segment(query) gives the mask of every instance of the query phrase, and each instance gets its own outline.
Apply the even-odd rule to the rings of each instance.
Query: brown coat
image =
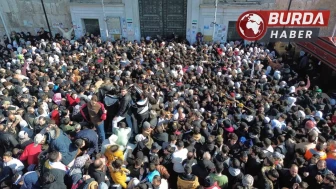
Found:
[[[167,179],[171,176],[170,175],[166,168],[162,165],[157,165],[156,168],[157,170],[163,178]]]
[[[93,102],[89,102],[88,104],[87,102],[88,111],[91,122],[96,126],[100,124],[101,124],[102,121],[100,117],[99,112],[101,110],[102,106],[98,103],[95,103],[93,106]]]

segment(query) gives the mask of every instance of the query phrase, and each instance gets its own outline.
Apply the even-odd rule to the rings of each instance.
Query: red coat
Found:
[[[21,160],[19,161],[27,161],[28,165],[32,165],[33,164],[38,165],[38,156],[42,150],[41,146],[40,144],[35,147],[34,144],[34,143],[30,144],[24,149],[24,150],[22,154],[19,159]]]
[[[56,125],[59,125],[60,123],[60,118],[59,111],[57,110],[53,110],[51,113],[51,120],[54,120]]]
[[[68,94],[66,94],[67,101],[68,101],[70,106],[76,106],[80,101],[80,99],[78,98],[75,99],[73,98]]]

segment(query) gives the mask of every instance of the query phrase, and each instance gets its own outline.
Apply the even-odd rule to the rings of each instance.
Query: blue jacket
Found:
[[[160,173],[156,170],[152,171],[154,172],[149,172],[146,177],[147,181],[149,181],[151,184],[153,180],[156,175],[160,176]]]
[[[32,172],[28,172],[23,176],[23,180],[24,184],[23,184],[20,189],[39,189],[41,187],[38,178],[39,180],[39,177],[36,171],[30,171]]]
[[[62,155],[62,159],[61,161],[64,165],[68,165],[70,162],[74,160],[78,152],[78,148],[72,142],[68,137],[62,130],[57,128],[56,130],[55,128],[55,136],[50,138],[50,149],[59,151]]]
[[[98,143],[98,136],[96,132],[90,129],[86,129],[79,131],[76,135],[76,139],[82,139],[86,140],[89,144],[88,148],[88,152],[86,152],[90,155],[94,152],[98,153],[99,152]]]

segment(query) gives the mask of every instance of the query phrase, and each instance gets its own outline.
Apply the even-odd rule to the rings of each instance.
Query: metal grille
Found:
[[[144,37],[148,36],[155,37],[159,35],[163,37],[169,37],[174,33],[180,37],[185,37],[186,29],[187,4],[187,0],[139,0],[139,12],[140,18],[141,36]]]

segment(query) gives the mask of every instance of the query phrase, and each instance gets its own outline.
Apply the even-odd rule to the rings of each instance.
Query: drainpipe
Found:
[[[45,17],[49,31],[51,39],[53,39],[52,31],[51,31],[48,19],[45,9],[45,8],[43,0],[41,0],[42,5]]]
[[[289,12],[292,2],[292,0],[289,1],[287,12],[288,10]],[[290,41],[289,39],[288,45],[290,45]],[[284,28],[282,29],[285,29],[285,25]]]
[[[10,34],[8,30],[7,26],[2,13],[2,10],[0,10],[0,16],[5,29],[7,36],[8,39],[11,44],[11,39],[9,34]]]
[[[102,4],[104,19],[105,25],[106,39],[107,40],[109,36],[107,24],[107,18],[105,13],[105,9],[104,0],[102,0]]]
[[[212,37],[214,43],[215,34],[215,31],[217,23],[216,22],[217,14],[217,10],[218,0],[216,0],[215,3],[215,12],[213,26],[213,36]]]

